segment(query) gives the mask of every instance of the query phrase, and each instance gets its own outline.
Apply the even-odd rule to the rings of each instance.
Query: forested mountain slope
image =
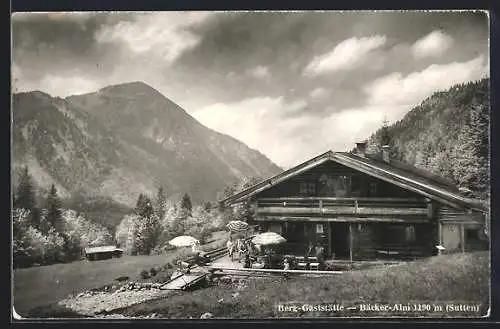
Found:
[[[463,191],[470,190],[469,195],[483,199],[489,199],[489,130],[490,102],[489,79],[482,80],[453,86],[449,90],[437,92],[414,108],[401,120],[388,127],[382,127],[368,139],[368,152],[379,153],[385,134],[391,146],[391,156],[399,160],[449,179],[455,182]]]

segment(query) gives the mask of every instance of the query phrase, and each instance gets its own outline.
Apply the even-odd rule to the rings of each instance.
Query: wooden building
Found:
[[[220,201],[222,206],[229,206],[243,202],[250,202],[255,214],[254,219],[263,229],[279,233],[286,238],[285,253],[304,254],[310,243],[324,245],[328,258],[352,260],[395,259],[424,257],[434,255],[444,246],[443,252],[459,252],[489,248],[487,225],[489,218],[489,207],[482,202],[464,197],[451,182],[389,158],[389,149],[385,146],[380,156],[365,153],[366,143],[357,143],[356,151],[350,153],[329,151]]]
[[[123,250],[118,248],[115,246],[101,246],[99,247],[89,247],[84,249],[84,256],[89,260],[100,260],[121,257],[123,253]]]

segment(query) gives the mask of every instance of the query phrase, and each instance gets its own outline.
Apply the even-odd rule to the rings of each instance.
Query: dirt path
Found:
[[[111,292],[87,292],[72,296],[58,302],[59,305],[66,307],[80,314],[90,316],[94,316],[100,313],[107,313],[119,309],[148,301],[166,297],[172,291],[157,289],[143,289],[139,290],[118,290]]]

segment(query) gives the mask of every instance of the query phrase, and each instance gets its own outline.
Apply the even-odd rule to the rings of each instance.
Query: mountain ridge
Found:
[[[163,185],[169,197],[178,197],[184,193],[189,193],[195,201],[214,200],[217,194],[226,184],[249,176],[263,178],[278,173],[281,169],[260,152],[251,148],[234,138],[205,127],[181,107],[152,87],[141,81],[135,81],[104,87],[94,92],[61,98],[39,91],[15,93],[13,97],[13,167],[31,163],[31,167],[38,167],[34,174],[40,176],[43,169],[45,178],[43,186],[47,184],[50,176],[62,192],[107,196],[122,204],[133,205],[139,193],[154,194],[159,185]]]

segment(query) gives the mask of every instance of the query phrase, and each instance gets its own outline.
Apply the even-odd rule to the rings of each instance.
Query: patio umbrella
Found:
[[[238,220],[233,220],[235,221],[231,221],[225,226],[232,232],[243,232],[247,231],[249,227],[248,223]]]
[[[256,235],[251,241],[255,244],[261,245],[263,246],[280,244],[286,242],[286,239],[284,238],[280,235],[276,233],[272,232],[267,232]]]
[[[195,238],[191,236],[182,235],[184,236],[179,236],[169,241],[168,243],[173,246],[178,247],[185,247],[192,246],[200,243],[199,242],[196,238]]]

